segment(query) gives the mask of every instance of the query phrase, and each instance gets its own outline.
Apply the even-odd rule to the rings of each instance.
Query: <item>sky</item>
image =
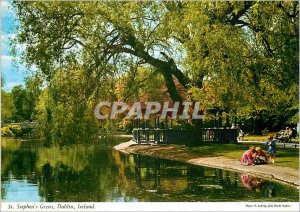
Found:
[[[14,27],[17,23],[16,15],[14,13],[11,7],[10,0],[0,0],[1,27],[1,37],[0,41],[1,49],[0,60],[1,58],[0,65],[1,75],[4,79],[4,84],[3,89],[6,91],[11,91],[12,88],[17,85],[24,85],[24,78],[30,75],[31,69],[26,68],[25,65],[21,63],[19,58],[22,52],[17,52],[17,57],[13,57],[10,51],[10,39],[16,35],[17,31],[16,27]],[[20,45],[18,49],[24,49]]]

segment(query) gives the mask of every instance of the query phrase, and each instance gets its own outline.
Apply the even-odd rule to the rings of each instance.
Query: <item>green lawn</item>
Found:
[[[239,160],[243,153],[245,151],[249,148],[250,144],[205,144],[205,145],[197,147],[188,148],[192,153],[196,153],[200,155],[213,156],[224,156],[233,159]],[[288,148],[278,147],[275,161],[275,164],[270,164],[276,166],[277,166],[294,168],[298,170],[299,168],[299,149],[297,148]],[[264,151],[267,148],[263,145],[257,145],[255,146],[260,146]]]
[[[243,140],[246,141],[266,141],[268,140],[268,136],[271,134],[271,135],[275,136],[276,133],[269,133],[268,135],[251,135],[245,136]],[[293,137],[291,141],[294,143],[298,143],[298,137],[294,138]]]
[[[246,141],[267,141],[268,139],[268,135],[248,135],[250,136],[245,136],[243,140]]]

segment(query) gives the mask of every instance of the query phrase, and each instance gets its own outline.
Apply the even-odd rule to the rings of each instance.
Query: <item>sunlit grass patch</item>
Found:
[[[205,144],[201,146],[188,148],[188,150],[192,152],[190,153],[195,153],[200,155],[203,156],[222,156],[227,157],[233,159],[239,160],[243,153],[248,149],[249,149],[250,144],[212,144],[208,143],[210,144]],[[276,148],[277,152],[275,162],[274,166],[288,167],[296,169],[299,169],[299,149],[297,148],[290,148],[278,147]],[[263,143],[259,145],[254,145],[256,146],[260,146],[262,149],[266,151],[266,147]]]

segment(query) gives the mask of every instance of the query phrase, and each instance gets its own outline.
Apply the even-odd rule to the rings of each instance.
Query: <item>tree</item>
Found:
[[[37,112],[37,118],[42,135],[42,138],[46,139],[49,142],[54,142],[58,144],[63,145],[78,143],[87,143],[96,139],[98,127],[97,123],[94,117],[93,109],[95,99],[91,98],[85,93],[87,90],[86,83],[83,79],[81,70],[72,69],[70,68],[67,73],[65,70],[60,70],[55,73],[55,75],[49,83],[47,87],[43,90],[40,96],[35,109]]]
[[[22,121],[26,120],[31,121],[34,119],[35,113],[35,107],[37,103],[38,98],[41,92],[42,80],[41,78],[36,75],[32,75],[34,76],[28,77],[25,80],[25,87],[21,86],[23,85],[18,85],[13,87],[11,93],[15,107],[16,111],[15,112],[15,117],[16,121]]]
[[[89,75],[93,74],[100,77],[110,72],[113,67],[118,67],[118,71],[126,71],[127,61],[131,61],[141,64],[149,64],[154,67],[161,73],[164,78],[170,94],[175,101],[180,99],[173,80],[174,76],[186,87],[188,83],[188,79],[177,66],[174,61],[169,55],[170,45],[167,37],[159,34],[161,16],[159,12],[163,12],[164,8],[154,3],[134,3],[130,2],[122,3],[118,2],[110,3],[101,3],[103,2],[74,4],[62,2],[46,4],[42,3],[30,4],[16,3],[15,6],[23,30],[21,32],[18,37],[17,42],[27,44],[26,57],[27,64],[36,64],[46,75],[51,77],[53,67],[59,63],[61,65],[75,63],[76,57],[80,57],[86,71]],[[155,55],[157,51],[161,52],[158,56]],[[40,33],[42,28],[45,33]]]
[[[11,93],[16,110],[15,115],[16,122],[17,121],[23,121],[27,119],[28,120],[29,118],[24,109],[24,107],[26,100],[26,93],[22,85],[18,85],[13,87]]]
[[[100,97],[92,90],[99,87],[99,83],[109,79],[113,81],[117,76],[121,76],[127,72],[129,77],[132,67],[153,69],[162,77],[170,95],[174,101],[181,101],[173,79],[178,80],[185,88],[189,89],[193,100],[201,100],[205,96],[210,96],[215,101],[206,101],[212,106],[219,106],[229,111],[237,111],[240,116],[251,116],[258,120],[267,118],[263,114],[270,113],[270,117],[274,115],[273,110],[282,111],[279,107],[284,106],[292,108],[298,107],[294,90],[298,83],[299,51],[299,28],[298,24],[299,12],[299,2],[259,2],[255,1],[239,2],[84,2],[18,2],[13,2],[20,24],[20,30],[15,40],[15,44],[26,44],[26,53],[24,58],[28,65],[36,65],[49,81],[55,76],[55,72],[63,69],[68,71],[70,67],[79,66],[83,73],[82,77],[87,80],[90,97]],[[291,94],[292,104],[276,104],[276,98],[271,98],[274,94],[282,100],[280,89]],[[295,110],[291,109],[289,115],[295,118]],[[272,99],[267,105],[262,99]],[[134,85],[138,86],[139,81],[133,81]],[[204,110],[209,105],[202,104]],[[151,72],[146,74],[151,77]]]
[[[10,121],[13,116],[15,112],[15,106],[11,94],[6,92],[2,89],[1,90],[1,122],[4,123]]]
[[[190,56],[187,57],[187,64],[197,72],[193,75],[203,77],[205,89],[198,89],[202,86],[193,86],[190,90],[193,97],[204,103],[204,108],[215,107],[220,107],[238,112],[239,117],[245,119],[254,119],[254,127],[257,133],[266,126],[268,122],[272,122],[274,127],[281,127],[286,124],[291,124],[289,120],[293,117],[293,124],[297,123],[297,104],[298,72],[298,29],[298,17],[299,6],[297,2],[227,2],[223,4],[209,3],[205,9],[199,4],[190,5],[190,14],[195,14],[194,18],[190,16],[180,18],[176,21],[177,33],[183,33],[187,31],[181,29],[193,20],[200,25],[207,23],[207,28],[193,27],[193,31],[197,39],[192,40],[189,33],[183,41],[188,47]],[[196,13],[196,7],[198,11],[205,10],[210,11],[206,13],[200,12]],[[260,127],[256,125],[261,122]]]
[[[31,121],[35,120],[36,112],[35,108],[40,94],[41,94],[41,92],[43,81],[41,77],[37,75],[32,75],[34,76],[28,77],[25,80],[25,101],[23,104],[24,112],[25,110],[27,120],[31,120]]]

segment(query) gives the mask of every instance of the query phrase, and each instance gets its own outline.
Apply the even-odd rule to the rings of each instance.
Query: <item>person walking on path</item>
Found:
[[[275,146],[276,148],[276,140],[273,140],[273,136],[271,134],[268,138],[268,140],[265,144],[267,145],[267,150],[270,155],[270,163],[275,163],[275,158],[276,150]]]

